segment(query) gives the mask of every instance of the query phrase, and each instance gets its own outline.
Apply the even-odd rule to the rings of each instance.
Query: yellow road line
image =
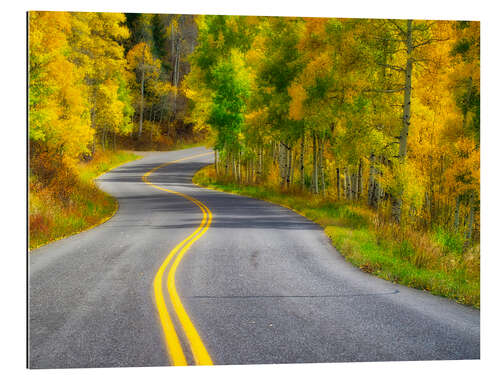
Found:
[[[170,193],[178,195],[193,202],[200,208],[203,213],[203,217],[202,221],[196,230],[189,236],[172,249],[158,270],[153,283],[155,300],[160,317],[160,321],[164,332],[166,344],[169,355],[173,365],[188,365],[181,346],[179,338],[167,309],[163,293],[163,275],[173,257],[178,253],[168,274],[167,287],[172,304],[186,335],[195,360],[196,364],[201,365],[212,365],[213,363],[197,331],[184,308],[175,286],[175,273],[182,258],[194,242],[200,238],[207,230],[212,220],[212,215],[208,207],[198,200],[185,194],[161,187],[150,182],[147,177],[160,168],[185,160],[211,154],[211,152],[207,152],[165,163],[154,168],[142,176],[143,181],[154,188]]]
[[[195,199],[191,200],[198,205],[204,213],[208,211],[208,220],[206,225],[197,236],[190,240],[178,254],[172,265],[168,274],[167,285],[170,296],[171,296],[172,304],[178,316],[188,339],[196,364],[201,365],[213,365],[211,358],[206,349],[196,329],[190,319],[182,304],[181,300],[177,292],[175,284],[175,274],[178,266],[184,255],[189,249],[193,243],[199,239],[208,229],[212,220],[212,215],[209,209],[202,203]]]

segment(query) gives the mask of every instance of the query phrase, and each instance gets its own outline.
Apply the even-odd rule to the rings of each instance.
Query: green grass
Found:
[[[57,180],[48,185],[43,184],[34,177],[30,176],[29,187],[29,250],[35,249],[43,245],[90,228],[107,220],[115,213],[118,206],[116,199],[97,188],[94,179],[103,173],[126,162],[137,159],[141,157],[129,152],[112,152],[98,153],[92,161],[78,164],[74,171],[63,171]]]
[[[463,246],[464,248],[465,239],[462,235],[448,231],[441,227],[436,227],[434,231],[434,237],[435,241],[439,244],[448,252],[458,253],[462,252]]]
[[[389,240],[380,240],[374,232],[368,227],[357,229],[328,226],[324,230],[337,248],[349,262],[365,271],[383,278],[387,280],[415,288],[429,291],[433,294],[439,295],[454,299],[458,302],[479,307],[479,279],[469,278],[463,267],[458,267],[451,272],[447,272],[439,267],[426,266],[425,264],[419,264],[418,250],[414,249],[408,241],[397,242]]]
[[[202,186],[222,191],[244,195],[276,203],[287,207],[321,225],[337,250],[351,263],[362,270],[387,280],[449,298],[460,303],[480,308],[479,249],[478,245],[463,253],[462,248],[463,242],[459,235],[447,232],[444,228],[438,228],[431,232],[420,232],[410,229],[400,228],[390,224],[380,224],[372,211],[359,205],[348,205],[344,203],[331,202],[322,198],[308,193],[285,193],[270,187],[240,185],[216,179],[212,165],[199,171],[193,178],[193,182]]]

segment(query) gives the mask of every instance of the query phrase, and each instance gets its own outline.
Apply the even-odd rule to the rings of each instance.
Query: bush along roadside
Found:
[[[71,167],[60,164],[56,169],[52,167],[53,159],[47,164],[54,170],[52,174],[49,168],[44,166],[43,157],[31,162],[29,180],[29,198],[28,226],[29,238],[28,249],[32,250],[48,243],[91,228],[104,222],[113,216],[119,206],[116,199],[99,189],[96,185],[94,179],[113,168],[141,157],[130,152],[120,151],[114,152],[108,151],[106,152],[97,152],[92,160],[87,162],[81,162]]]
[[[197,172],[193,178],[193,182],[200,186],[226,192],[239,194],[276,203],[287,207],[321,225],[337,250],[351,263],[362,270],[387,280],[449,298],[463,304],[480,308],[480,256],[478,244],[463,252],[464,239],[439,227],[429,231],[415,231],[386,222],[380,221],[376,214],[362,206],[349,206],[341,202],[335,202],[306,192],[284,193],[274,187],[236,184],[216,178],[214,167],[208,166]]]

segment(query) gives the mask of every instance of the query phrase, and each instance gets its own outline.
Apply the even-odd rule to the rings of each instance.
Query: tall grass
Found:
[[[97,152],[92,161],[79,163],[75,168],[60,168],[55,176],[48,181],[42,177],[41,173],[30,173],[29,181],[29,249],[32,250],[52,241],[80,232],[104,221],[113,215],[117,208],[117,201],[96,187],[94,179],[101,174],[119,165],[132,160],[139,159],[138,155],[122,151],[114,152]]]
[[[329,201],[323,197],[305,192],[283,192],[273,186],[261,186],[239,185],[216,178],[213,165],[199,171],[193,178],[193,182],[199,185],[227,192],[235,193],[269,201],[288,207],[323,226],[325,232],[339,252],[351,263],[362,270],[388,280],[450,298],[458,302],[480,308],[480,263],[479,244],[463,252],[463,239],[460,235],[447,231],[443,228],[436,228],[431,231],[417,231],[409,227],[400,226],[381,220],[379,216],[371,210],[363,206]]]

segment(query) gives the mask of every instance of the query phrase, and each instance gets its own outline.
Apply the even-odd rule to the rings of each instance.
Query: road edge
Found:
[[[411,286],[395,282],[380,276],[368,270],[362,269],[358,267],[348,259],[346,257],[334,244],[331,237],[326,232],[326,227],[301,213],[295,209],[284,204],[244,194],[240,194],[217,189],[212,187],[204,186],[194,181],[193,180],[197,173],[204,169],[214,165],[215,164],[210,164],[210,165],[203,167],[196,171],[191,180],[192,184],[200,188],[227,194],[259,200],[267,203],[276,205],[288,209],[319,226],[333,248],[345,261],[355,269],[379,279],[417,291],[438,297],[443,298],[448,301],[455,303],[461,306],[471,308],[481,312],[481,308],[474,305],[461,303],[457,300],[453,298],[439,294],[433,293],[429,290],[416,288]]]
[[[142,159],[143,157],[142,155],[134,154],[139,157],[134,160],[129,160],[116,165],[93,178],[93,182],[98,190],[113,200],[114,208],[110,215],[103,218],[97,223],[85,228],[67,234],[50,240],[30,249],[28,243],[28,253],[38,250],[47,245],[58,241],[93,229],[103,224],[113,218],[118,211],[120,206],[117,198],[108,193],[101,189],[96,182],[96,180],[105,174],[117,168],[129,163]],[[29,235],[29,227],[28,229],[28,237]]]

